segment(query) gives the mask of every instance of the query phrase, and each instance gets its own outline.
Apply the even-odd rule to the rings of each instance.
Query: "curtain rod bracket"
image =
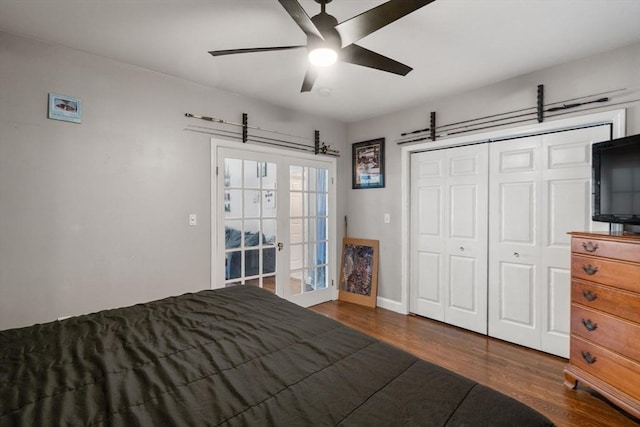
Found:
[[[245,143],[248,141],[248,114],[246,113],[242,113],[242,142]]]
[[[315,130],[314,133],[314,152],[316,155],[320,153],[320,134],[319,130]]]
[[[436,113],[437,112],[433,111],[430,114],[430,137],[431,141],[435,141],[436,139]]]
[[[320,142],[320,131],[315,129],[314,134],[314,152],[316,155],[319,154],[327,154],[330,149],[332,152],[339,153],[337,150],[331,150],[329,145],[328,147],[324,142]]]
[[[537,119],[538,123],[542,123],[544,120],[544,85],[540,83],[537,87]]]

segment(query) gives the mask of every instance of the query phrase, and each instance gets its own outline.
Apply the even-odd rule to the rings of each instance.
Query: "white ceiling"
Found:
[[[307,38],[276,0],[0,0],[0,30],[44,41],[56,43],[178,77],[264,100],[274,104],[351,122],[376,116],[426,102],[431,99],[483,86],[529,72],[640,41],[640,0],[438,0],[359,41],[360,45],[413,67],[413,71],[404,77],[341,62],[321,72],[311,93],[299,93],[306,67],[306,50],[297,50],[212,57],[206,51],[224,49],[305,44]],[[333,0],[326,9],[341,22],[384,2],[380,0]],[[311,17],[319,12],[319,5],[313,0],[298,0]],[[330,96],[321,96],[320,88],[330,91]]]

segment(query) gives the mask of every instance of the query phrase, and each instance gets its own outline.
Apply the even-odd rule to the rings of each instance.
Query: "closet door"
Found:
[[[568,358],[569,349],[570,277],[570,240],[567,233],[576,230],[605,230],[607,225],[590,221],[591,177],[590,156],[592,143],[609,139],[608,125],[494,143],[490,147],[490,180],[489,335]]]
[[[489,335],[525,346],[540,349],[538,300],[540,296],[541,272],[539,267],[541,230],[541,212],[542,194],[541,190],[542,168],[542,136],[492,143],[490,149],[490,167],[489,180],[490,184],[489,217]]]
[[[541,296],[541,350],[564,357],[569,356],[570,290],[570,237],[566,232],[579,230],[608,231],[608,223],[591,222],[591,143],[608,140],[610,135],[609,126],[599,126],[551,134],[543,136],[542,144],[543,178],[542,195],[543,205],[542,226],[543,234],[542,238],[541,265],[543,285],[540,292]]]
[[[420,153],[412,155],[412,229],[410,310],[415,313],[481,333],[487,332],[487,185],[487,164],[488,146],[478,145]]]
[[[445,171],[446,150],[438,150],[411,155],[411,235],[410,264],[411,268],[410,279],[410,311],[435,320],[444,321],[444,302],[443,291],[445,279],[445,205],[446,182]]]

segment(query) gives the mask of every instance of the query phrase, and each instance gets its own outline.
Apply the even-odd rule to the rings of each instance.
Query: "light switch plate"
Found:
[[[189,213],[189,224],[190,226],[194,226],[197,225],[197,216],[195,213],[191,213],[190,215]]]

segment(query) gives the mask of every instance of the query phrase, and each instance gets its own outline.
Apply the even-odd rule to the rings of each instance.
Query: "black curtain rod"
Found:
[[[498,122],[498,121],[515,119],[534,115],[538,115],[536,111],[531,112],[522,114],[514,115],[492,120],[477,122],[471,125],[461,126],[451,128],[442,133],[442,135],[451,134],[449,131],[457,130],[467,128],[473,126],[481,125]],[[570,109],[589,104],[596,103],[602,103],[607,102],[611,99],[608,97],[604,97],[595,100],[579,103],[567,104],[557,107],[555,107],[544,110],[544,112],[552,112]],[[437,131],[438,130],[450,125],[436,127]]]
[[[287,133],[255,126],[245,123],[241,123],[233,122],[225,120],[207,116],[202,116],[189,113],[185,113],[185,117],[194,118],[211,122],[240,127],[281,135],[286,136],[313,141],[313,138],[297,135]]]
[[[241,127],[241,132],[233,132],[220,129],[207,128],[203,126],[189,125],[189,127],[193,127],[230,133],[234,139],[240,139],[243,143],[249,141],[304,151],[309,151],[315,154],[328,154],[339,158],[339,151],[332,148],[319,140],[319,131],[315,131],[313,139],[309,138],[277,131],[248,125],[248,115],[243,112],[242,119],[242,123],[237,123],[215,118],[213,117],[196,115],[189,113],[185,113],[185,117],[194,118],[215,123],[234,126]],[[291,141],[259,135],[254,135],[250,137],[248,134],[248,128],[262,132],[274,133],[275,134],[314,141],[314,146],[311,146]],[[222,135],[214,133],[209,133],[213,135],[222,136]],[[200,132],[204,134],[209,132]]]
[[[247,138],[247,142],[252,142],[301,151],[305,151],[315,153],[315,147],[310,146],[261,136],[251,136]],[[237,132],[218,129],[209,128],[202,126],[195,126],[191,125],[183,130],[227,138],[231,138],[236,140],[243,141],[243,136],[241,132]],[[336,157],[339,157],[339,151],[328,148],[322,153]]]
[[[524,123],[534,120],[536,118],[529,118],[527,119],[518,120],[487,126],[470,128],[470,129],[453,132],[438,134],[437,137],[442,137],[456,135],[481,130],[483,130],[500,127],[508,125]],[[588,108],[584,108],[579,110],[565,111],[559,113],[547,115],[547,118],[557,117],[576,112],[582,112],[597,109],[602,107],[592,107]],[[399,145],[410,143],[419,142],[432,139],[428,136],[417,138],[396,143]],[[639,99],[635,99],[609,104],[607,106],[618,106],[640,101],[640,97]],[[559,111],[558,109],[553,111]]]
[[[582,125],[566,128],[537,132],[528,133],[516,135],[510,135],[496,138],[492,138],[456,145],[454,148],[478,145],[497,142],[511,141],[511,140],[527,138],[534,136],[539,136],[553,134],[568,131],[584,129],[602,126],[606,126],[609,127],[609,133],[611,133],[612,123],[608,122],[603,122],[599,123]],[[424,153],[424,152],[445,150],[452,147],[447,146],[440,147],[428,148],[412,151],[411,154]]]
[[[537,107],[535,106],[494,114],[472,119],[455,122],[435,127],[437,129],[441,129],[453,126],[479,121],[526,111],[531,110],[535,110],[526,114],[536,114]],[[565,104],[574,101],[582,99],[610,94],[627,90],[626,88],[613,90],[567,99],[562,101],[552,102],[544,105],[544,107],[548,107],[559,104]],[[416,130],[402,133],[402,137],[418,133],[429,132],[430,128]],[[514,117],[505,117],[503,120],[509,119]],[[557,109],[562,107],[553,107]]]

